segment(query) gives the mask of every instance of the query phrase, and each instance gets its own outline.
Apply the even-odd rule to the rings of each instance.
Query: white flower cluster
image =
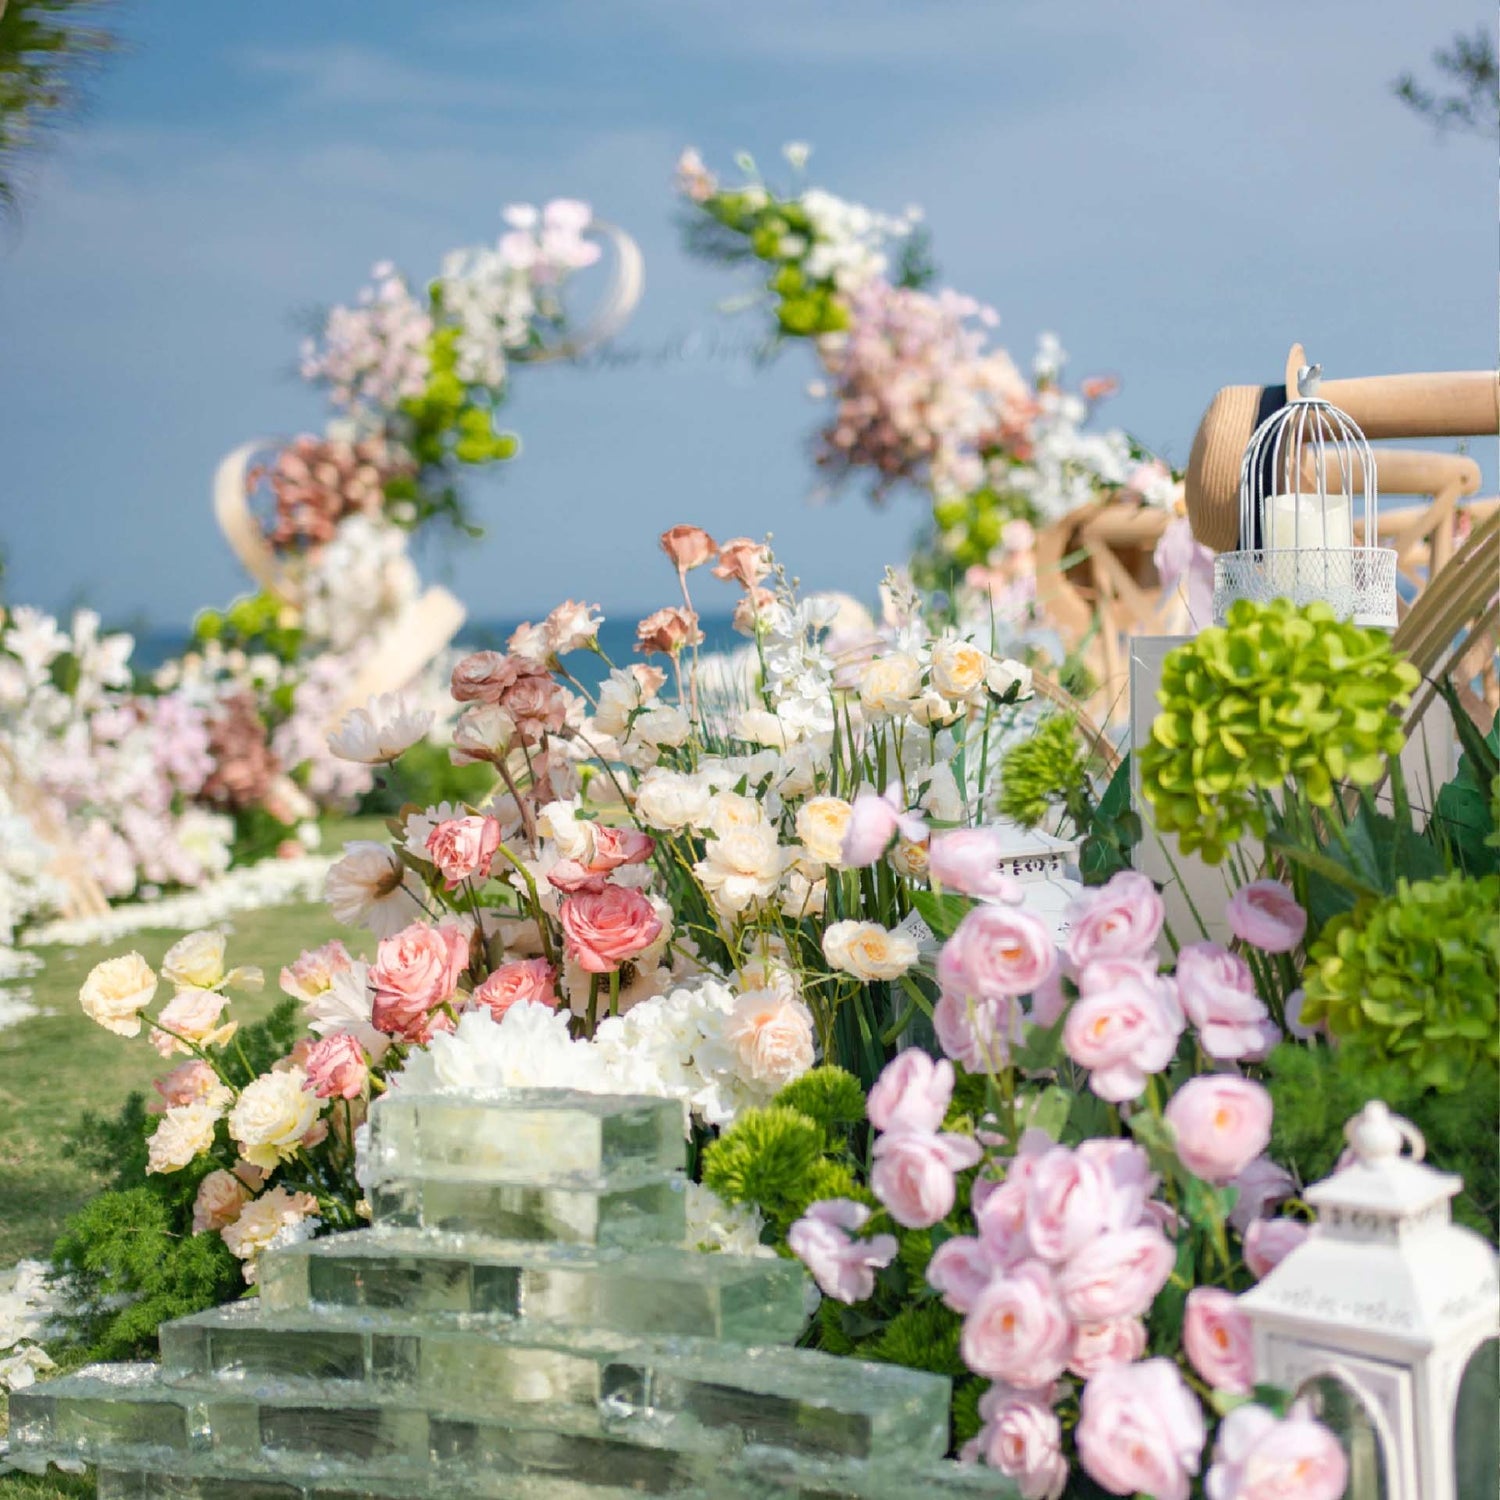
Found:
[[[5,952],[26,919],[59,905],[63,893],[60,883],[48,872],[55,852],[38,834],[32,822],[15,805],[4,784],[4,767],[0,763],[0,953]],[[7,977],[4,961],[0,958],[0,981]]]
[[[64,1301],[48,1278],[48,1268],[39,1261],[23,1260],[6,1272],[0,1273],[0,1391],[23,1389],[33,1384],[37,1376],[53,1368],[53,1362],[39,1341],[56,1333],[55,1321]]]
[[[814,236],[802,263],[805,273],[815,280],[832,280],[841,291],[852,291],[877,277],[884,276],[889,266],[884,247],[888,241],[909,235],[920,215],[912,209],[899,216],[887,216],[817,188],[808,188],[799,200],[813,226]]]
[[[394,619],[416,598],[421,582],[408,551],[409,535],[404,529],[381,516],[355,514],[342,520],[332,541],[319,550],[302,579],[304,626],[308,634],[339,654],[368,642],[371,634]]]

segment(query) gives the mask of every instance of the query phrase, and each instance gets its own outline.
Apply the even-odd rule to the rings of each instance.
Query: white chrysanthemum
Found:
[[[731,1205],[724,1202],[709,1187],[689,1181],[686,1185],[686,1205],[687,1227],[684,1243],[703,1252],[719,1252],[739,1256],[774,1257],[775,1249],[760,1242],[765,1220],[753,1205]]]
[[[609,1086],[602,1077],[600,1057],[589,1043],[570,1037],[568,1014],[536,1004],[517,1003],[497,1023],[486,1010],[462,1013],[453,1032],[434,1036],[425,1048],[414,1051],[393,1083],[397,1087],[419,1091],[485,1092],[505,1088],[553,1087],[605,1092]]]
[[[375,841],[351,841],[345,845],[345,855],[326,872],[325,897],[336,920],[346,925],[367,927],[378,939],[391,936],[411,923],[420,913],[420,905],[404,885],[405,868],[392,849]]]
[[[432,726],[434,714],[413,705],[400,692],[372,695],[364,707],[351,710],[343,718],[338,728],[328,736],[329,751],[343,759],[365,764],[379,764],[393,761],[423,738]]]

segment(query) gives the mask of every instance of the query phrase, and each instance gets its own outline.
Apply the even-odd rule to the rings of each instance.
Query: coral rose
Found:
[[[649,899],[637,890],[609,885],[598,891],[581,891],[565,898],[560,905],[559,918],[566,941],[568,956],[588,973],[609,974],[650,946],[662,929],[662,923]]]
[[[484,981],[475,988],[470,998],[472,1004],[485,1007],[498,1022],[515,1003],[535,1003],[555,1010],[561,1001],[556,989],[556,973],[544,958],[509,961],[496,967]]]
[[[660,535],[659,544],[679,574],[698,568],[716,555],[718,546],[710,535],[699,527],[679,523]]]
[[[163,1077],[155,1080],[152,1086],[160,1097],[146,1108],[148,1113],[162,1113],[165,1109],[194,1102],[207,1102],[221,1109],[229,1104],[233,1098],[232,1091],[224,1085],[211,1066],[201,1059],[194,1058],[179,1065]]]
[[[437,824],[426,840],[426,845],[450,892],[463,881],[476,875],[486,878],[501,841],[501,827],[497,819],[485,816],[472,815],[444,820]]]
[[[452,1019],[433,1015],[441,1005],[455,997],[459,979],[470,961],[469,933],[451,923],[433,927],[418,921],[380,942],[368,978],[373,995],[371,1022],[378,1030],[413,1041],[426,1041],[433,1028],[451,1029]]]
[[[1190,1079],[1170,1100],[1163,1114],[1174,1131],[1179,1159],[1194,1174],[1217,1185],[1229,1182],[1263,1151],[1269,1142],[1273,1111],[1270,1095],[1258,1082],[1231,1075],[1207,1075]]]

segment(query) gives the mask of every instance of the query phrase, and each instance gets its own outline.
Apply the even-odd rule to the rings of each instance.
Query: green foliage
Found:
[[[1001,792],[998,805],[1000,814],[1030,829],[1044,821],[1054,804],[1066,802],[1088,783],[1084,757],[1078,738],[1076,721],[1066,715],[1054,714],[1041,721],[1031,738],[1017,744],[1007,752],[1001,764]]]
[[[1304,978],[1306,1024],[1324,1024],[1351,1054],[1371,1062],[1400,1062],[1423,1084],[1445,1091],[1462,1087],[1476,1068],[1500,1061],[1497,996],[1500,991],[1500,926],[1495,919],[1500,900],[1500,876],[1476,881],[1457,873],[1437,880],[1399,881],[1394,896],[1364,903],[1328,924],[1311,948]]]
[[[934,892],[917,890],[911,893],[912,904],[937,939],[945,939],[953,934],[964,918],[978,903],[971,897],[958,894],[939,894]]]
[[[237,649],[249,654],[270,654],[285,665],[296,661],[301,653],[305,633],[284,602],[268,591],[239,597],[223,611],[208,609],[200,611],[193,622],[193,637],[198,644],[216,641],[226,649]]]
[[[360,801],[359,814],[390,816],[410,802],[424,808],[446,802],[477,806],[484,802],[495,788],[496,776],[492,768],[482,763],[454,766],[446,747],[423,740],[406,751],[395,765],[385,769],[375,788]]]
[[[936,1299],[928,1301],[909,1303],[873,1338],[860,1346],[861,1357],[952,1377],[964,1374],[965,1368],[959,1350],[961,1318]]]
[[[704,1183],[729,1204],[756,1204],[782,1240],[789,1227],[820,1194],[808,1191],[816,1168],[823,1163],[826,1143],[824,1131],[813,1119],[793,1108],[774,1105],[746,1113],[704,1153]]]
[[[1289,783],[1313,807],[1328,808],[1338,785],[1372,786],[1385,774],[1387,757],[1399,754],[1403,744],[1400,715],[1420,678],[1414,667],[1398,658],[1386,632],[1339,621],[1328,606],[1318,603],[1298,607],[1283,599],[1262,606],[1243,599],[1231,607],[1226,627],[1210,627],[1166,657],[1159,697],[1163,707],[1140,754],[1141,784],[1161,831],[1177,833],[1183,852],[1199,852],[1209,864],[1223,860],[1227,848],[1247,832],[1266,837],[1265,799]]]
[[[1131,805],[1131,758],[1126,754],[1117,768],[1097,805],[1090,810],[1079,830],[1083,835],[1079,853],[1081,875],[1085,885],[1094,886],[1105,884],[1114,874],[1133,867],[1134,850],[1141,837],[1141,820]]]
[[[1500,715],[1496,717],[1487,736],[1480,740],[1475,729],[1453,779],[1439,791],[1430,828],[1433,837],[1440,840],[1457,867],[1473,876],[1500,873],[1500,823],[1497,819],[1497,801],[1500,797],[1500,777],[1496,759],[1500,754]],[[1459,705],[1463,725],[1467,725],[1467,715]]]
[[[782,1090],[776,1097],[776,1105],[799,1112],[822,1126],[827,1140],[834,1142],[843,1134],[863,1123],[865,1116],[865,1094],[856,1077],[835,1066],[822,1066],[811,1070]]]
[[[1496,1134],[1500,1131],[1500,1092],[1493,1067],[1477,1067],[1459,1089],[1441,1093],[1425,1087],[1402,1062],[1372,1062],[1345,1048],[1334,1049],[1287,1043],[1274,1050],[1269,1059],[1267,1084],[1275,1106],[1270,1151],[1281,1162],[1294,1166],[1306,1183],[1331,1174],[1343,1146],[1342,1126],[1372,1099],[1381,1099],[1399,1114],[1411,1119],[1425,1135],[1428,1160],[1439,1169],[1463,1175],[1464,1189],[1454,1203],[1454,1218],[1493,1239],[1500,1233],[1500,1186],[1497,1182]]]

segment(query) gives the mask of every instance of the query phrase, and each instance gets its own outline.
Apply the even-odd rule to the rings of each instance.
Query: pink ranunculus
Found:
[[[439,1012],[439,1007],[456,995],[458,980],[469,963],[470,943],[468,932],[451,923],[434,926],[418,921],[379,943],[375,962],[370,967],[368,981],[373,995],[372,1022],[376,1029],[410,1041],[426,1041],[433,1030],[452,1030],[453,1021]]]
[[[1122,1496],[1141,1494],[1160,1500],[1189,1500],[1192,1479],[1198,1472],[1206,1433],[1201,1405],[1171,1360],[1159,1358],[1106,1368],[1087,1382],[1080,1400],[1080,1416],[1074,1437],[1084,1472],[1109,1493]]]
[[[486,1007],[497,1022],[516,1002],[540,1004],[555,1010],[561,1001],[556,989],[556,977],[552,966],[543,958],[509,961],[496,967],[482,983],[475,988],[470,998],[471,1005]]]
[[[1062,1451],[1062,1432],[1058,1416],[1044,1400],[1000,1387],[992,1387],[980,1401],[980,1415],[984,1423],[979,1445],[989,1465],[1015,1481],[1021,1500],[1058,1500],[1068,1482],[1068,1463]]]
[[[1179,1000],[1186,1016],[1198,1030],[1200,1044],[1208,1055],[1218,1061],[1234,1061],[1256,1054],[1264,1045],[1263,1028],[1268,1019],[1267,1009],[1256,994],[1253,976],[1245,959],[1210,941],[1183,946],[1178,955],[1175,975]]]
[[[952,1096],[955,1080],[952,1064],[945,1059],[936,1062],[919,1048],[907,1048],[890,1062],[870,1091],[867,1102],[867,1116],[878,1131],[905,1129],[928,1132],[937,1131],[942,1123]]]
[[[1153,951],[1165,919],[1165,905],[1150,878],[1133,871],[1121,871],[1103,886],[1082,893],[1074,902],[1067,942],[1068,956],[1077,969],[1104,959],[1146,959]]]
[[[999,864],[1006,851],[1006,837],[993,827],[955,830],[934,834],[929,851],[929,875],[933,882],[974,897],[1017,905],[1024,895],[1018,881],[1000,872]]]
[[[879,1137],[874,1147],[869,1186],[897,1222],[908,1228],[927,1228],[939,1222],[953,1209],[956,1193],[954,1172],[977,1164],[983,1151],[972,1138],[951,1133],[939,1134],[904,1128],[887,1131]]]
[[[913,843],[921,843],[927,836],[926,824],[921,814],[905,810],[901,785],[896,781],[881,795],[866,787],[856,793],[842,841],[841,859],[848,868],[862,868],[874,864],[886,850],[898,833]]]
[[[1116,1103],[1140,1097],[1148,1075],[1163,1071],[1172,1061],[1184,1022],[1172,982],[1156,974],[1152,965],[1126,959],[1092,963],[1079,975],[1080,998],[1069,1011],[1063,1029],[1063,1045],[1072,1061],[1090,1071],[1090,1087],[1097,1096]]]
[[[1237,891],[1226,905],[1226,917],[1232,933],[1243,942],[1269,953],[1285,953],[1294,950],[1302,940],[1306,931],[1308,916],[1289,889],[1280,881],[1265,879],[1250,883]]]
[[[956,1236],[943,1242],[931,1257],[926,1272],[927,1283],[940,1293],[945,1304],[955,1312],[968,1313],[980,1294],[1005,1268],[994,1259],[981,1240],[966,1236]]]
[[[659,543],[677,571],[681,574],[696,568],[716,557],[718,546],[710,535],[699,527],[687,524],[677,524],[660,535]]]
[[[1233,1293],[1214,1287],[1195,1287],[1187,1296],[1182,1332],[1183,1348],[1194,1369],[1211,1388],[1237,1395],[1248,1395],[1254,1386],[1254,1357],[1249,1319]]]
[[[1295,1183],[1290,1173],[1263,1154],[1248,1163],[1230,1184],[1239,1193],[1236,1202],[1228,1217],[1229,1223],[1243,1235],[1253,1221],[1266,1215],[1295,1191]]]
[[[321,1098],[339,1097],[352,1100],[362,1095],[368,1079],[368,1064],[363,1048],[352,1033],[338,1032],[323,1038],[312,1047],[306,1059],[307,1086]]]
[[[1024,1018],[1019,1003],[1011,998],[983,998],[971,997],[945,988],[934,1008],[933,1019],[936,1037],[944,1053],[971,1073],[994,1074],[1008,1061],[1011,1044],[1020,1040]],[[939,971],[941,981],[943,966],[940,956]]]
[[[568,956],[588,973],[609,974],[651,945],[663,927],[649,899],[638,890],[610,885],[599,891],[584,890],[566,897],[560,904],[559,919],[566,939]]]
[[[1049,1269],[1039,1261],[1026,1261],[984,1288],[963,1323],[960,1348],[966,1365],[977,1373],[1025,1391],[1047,1387],[1064,1370],[1072,1331]]]
[[[457,702],[498,704],[503,694],[514,682],[523,664],[519,659],[508,657],[494,651],[481,651],[462,658],[454,667],[451,678],[451,694]]]
[[[179,1065],[164,1076],[153,1081],[153,1087],[159,1097],[147,1105],[147,1114],[161,1114],[167,1109],[195,1102],[224,1088],[218,1076],[207,1062],[194,1058]]]
[[[1217,1185],[1229,1182],[1263,1151],[1269,1142],[1273,1110],[1269,1093],[1257,1082],[1232,1075],[1204,1075],[1189,1080],[1170,1100],[1163,1114],[1175,1133],[1178,1158],[1194,1174]]]
[[[1060,964],[1032,995],[1028,1016],[1031,1023],[1048,1030],[1061,1020],[1072,998],[1064,989],[1063,982],[1066,973],[1064,965]]]
[[[426,847],[450,891],[466,879],[477,875],[486,878],[501,841],[501,826],[495,818],[485,816],[472,815],[443,820],[435,826],[426,841]]]
[[[1175,1249],[1155,1225],[1143,1225],[1110,1232],[1090,1242],[1058,1271],[1058,1290],[1070,1317],[1077,1323],[1099,1323],[1144,1315],[1171,1274],[1175,1261]]]
[[[1219,1427],[1211,1467],[1204,1481],[1207,1500],[1341,1500],[1348,1482],[1348,1461],[1341,1444],[1330,1430],[1310,1416],[1302,1403],[1296,1403],[1283,1420],[1265,1408],[1251,1403],[1231,1409]]]
[[[1115,1190],[1101,1167],[1064,1146],[1055,1147],[1036,1160],[1027,1188],[1026,1221],[1028,1238],[1037,1257],[1054,1265],[1065,1261],[1107,1228]]]
[[[1039,919],[1026,912],[1001,905],[982,905],[968,912],[942,951],[938,978],[945,989],[964,997],[999,999],[1021,997],[1032,993],[1048,979],[1057,966],[1057,956],[1049,931]]]
[[[1245,1232],[1243,1246],[1245,1263],[1257,1280],[1263,1279],[1289,1254],[1306,1240],[1310,1232],[1308,1224],[1286,1218],[1255,1219]]]
[[[1080,1324],[1074,1327],[1067,1369],[1085,1381],[1109,1366],[1132,1363],[1140,1358],[1145,1351],[1147,1340],[1146,1327],[1140,1318],[1120,1318],[1100,1323]]]
[[[866,1241],[853,1240],[850,1233],[863,1227],[870,1217],[870,1209],[851,1200],[837,1199],[812,1203],[803,1217],[794,1223],[788,1232],[788,1246],[807,1268],[824,1294],[850,1305],[873,1295],[875,1271],[890,1264],[899,1248],[893,1235],[877,1235]]]

